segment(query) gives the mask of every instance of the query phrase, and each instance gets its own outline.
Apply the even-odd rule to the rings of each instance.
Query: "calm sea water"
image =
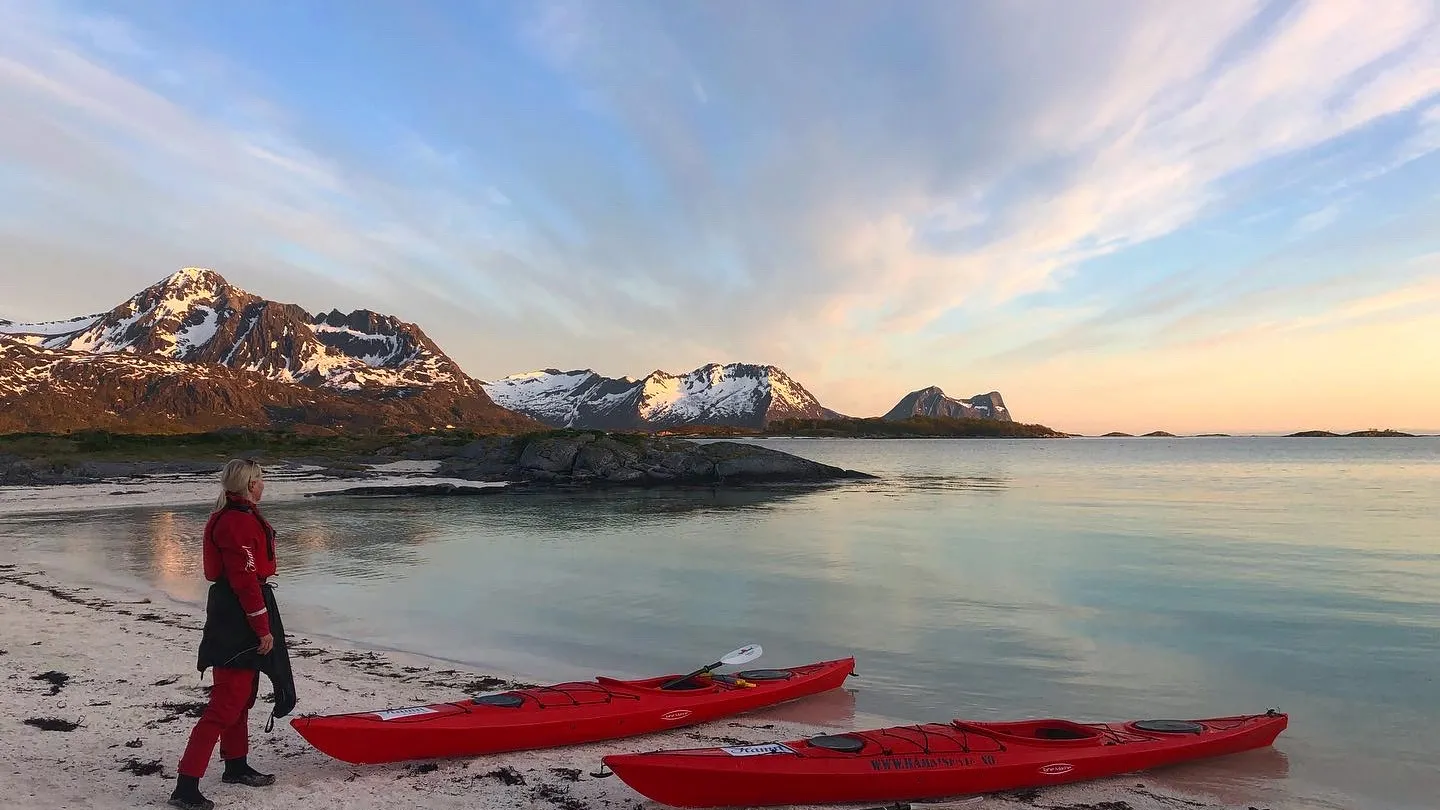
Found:
[[[1433,808],[1440,793],[1440,690],[1440,439],[1233,439],[1082,439],[1058,441],[768,440],[758,443],[883,477],[834,489],[764,492],[529,494],[465,500],[287,498],[283,480],[270,483],[268,513],[282,534],[280,599],[293,632],[319,632],[469,663],[558,678],[609,672],[637,675],[695,668],[744,643],[762,643],[769,666],[854,654],[860,675],[837,710],[909,721],[1056,715],[1084,720],[1222,715],[1278,708],[1291,713],[1291,727],[1272,750],[1155,774],[1151,780],[1206,792],[1225,802],[1299,808]],[[206,503],[55,514],[0,517],[0,530],[23,557],[49,560],[200,601],[197,540]]]

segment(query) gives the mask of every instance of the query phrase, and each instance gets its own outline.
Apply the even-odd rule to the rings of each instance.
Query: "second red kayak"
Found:
[[[457,757],[576,744],[631,736],[700,723],[820,693],[841,686],[854,669],[853,657],[789,668],[747,670],[728,675],[698,675],[676,684],[681,676],[673,675],[637,680],[620,680],[601,676],[592,681],[561,683],[446,703],[334,715],[295,717],[290,724],[313,746],[332,757],[355,764],[373,764],[417,759]]]
[[[954,721],[950,723],[901,726],[756,745],[674,750],[606,756],[601,760],[634,790],[655,801],[678,807],[714,807],[907,801],[989,793],[1099,778],[1267,746],[1287,727],[1288,716],[1272,710],[1263,714],[1193,720],[1149,720],[1088,724],[1059,719],[994,722]]]

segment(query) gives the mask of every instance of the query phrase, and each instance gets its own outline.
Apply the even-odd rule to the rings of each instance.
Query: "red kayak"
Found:
[[[819,693],[841,686],[854,669],[853,657],[789,668],[747,670],[728,675],[663,676],[639,680],[620,680],[601,676],[592,681],[565,683],[512,691],[453,702],[348,714],[295,717],[290,724],[313,746],[330,756],[350,763],[369,764],[428,758],[460,757],[591,742],[648,733],[705,722]]]
[[[1087,725],[1056,718],[995,723],[957,720],[950,723],[902,726],[756,745],[662,751],[605,756],[602,761],[636,791],[658,802],[679,807],[712,807],[906,801],[989,793],[1100,778],[1270,745],[1287,724],[1289,716],[1272,710],[1264,714],[1195,720],[1146,720]]]

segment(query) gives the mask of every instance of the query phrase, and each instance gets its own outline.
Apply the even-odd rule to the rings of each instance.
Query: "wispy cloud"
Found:
[[[1299,218],[1292,229],[1292,232],[1298,235],[1307,235],[1321,230],[1336,222],[1340,217],[1342,212],[1340,204],[1332,203],[1309,213]]]
[[[919,2],[897,7],[826,3],[692,5],[551,1],[515,4],[484,18],[434,21],[431,48],[409,50],[393,69],[366,63],[385,82],[343,78],[360,66],[320,47],[294,84],[326,78],[344,89],[283,100],[284,70],[178,25],[161,29],[134,17],[11,0],[0,7],[0,187],[13,202],[0,205],[0,242],[15,269],[27,263],[70,275],[78,292],[24,288],[14,300],[46,317],[91,308],[183,264],[209,264],[270,294],[316,305],[370,305],[422,322],[478,376],[543,365],[586,365],[621,374],[730,358],[781,363],[817,390],[845,391],[836,408],[861,413],[884,410],[897,391],[860,392],[857,378],[935,374],[1123,352],[1141,343],[1186,346],[1274,323],[1348,324],[1340,292],[1297,310],[1294,298],[1347,273],[1272,259],[1341,233],[1372,238],[1370,184],[1401,184],[1440,147],[1440,22],[1433,2],[1304,2],[1112,3],[1099,10],[1072,4]],[[1258,260],[1223,262],[1203,249],[1189,261],[1119,273],[1116,262],[1164,239],[1202,230],[1246,234]],[[1387,268],[1341,289],[1364,300],[1414,288],[1421,271],[1386,258]],[[354,6],[323,39],[391,29],[387,11]],[[1352,245],[1351,261],[1366,264],[1384,246]],[[917,360],[934,346],[961,347]]]

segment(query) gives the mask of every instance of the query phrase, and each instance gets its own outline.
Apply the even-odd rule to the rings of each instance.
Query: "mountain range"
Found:
[[[299,306],[267,300],[232,285],[212,270],[184,267],[104,313],[41,323],[0,322],[0,433],[65,431],[91,428],[168,433],[227,428],[292,428],[326,432],[383,429],[413,432],[460,427],[481,432],[512,432],[549,426],[617,430],[652,430],[704,426],[760,428],[777,419],[843,419],[776,366],[743,363],[709,364],[679,375],[657,370],[641,379],[605,377],[591,370],[546,370],[513,375],[487,382],[471,378],[416,325],[367,310],[311,314]],[[959,401],[932,387],[907,394],[885,419],[916,415],[1011,419],[997,391]]]
[[[482,386],[496,403],[556,427],[578,427],[613,430],[656,429],[701,425],[760,428],[779,418],[833,419],[844,416],[821,405],[811,393],[776,366],[735,363],[722,365],[711,363],[679,376],[656,370],[642,379],[605,377],[591,370],[560,371],[552,369],[509,376]]]

